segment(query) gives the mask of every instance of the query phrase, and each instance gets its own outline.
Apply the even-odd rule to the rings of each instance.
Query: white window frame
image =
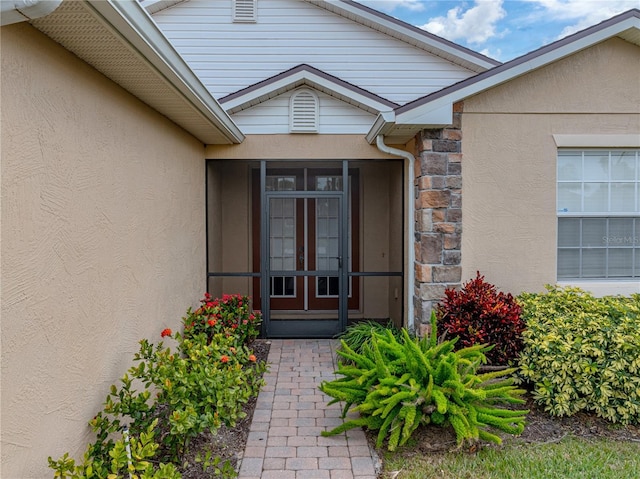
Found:
[[[628,294],[640,292],[640,264],[637,256],[640,255],[640,192],[640,135],[555,135],[554,138],[558,147],[556,187],[558,200],[557,209],[558,224],[557,249],[558,258],[556,267],[558,283],[579,286],[593,291],[597,294]],[[590,183],[582,174],[580,179],[570,180],[560,175],[560,157],[568,151],[584,162],[585,152],[607,153],[609,157],[607,180],[599,179],[598,183],[607,185],[608,194],[606,211],[592,211],[584,207],[585,185]],[[633,228],[630,236],[616,240],[608,237],[604,244],[595,246],[583,244],[582,228],[580,233],[580,245],[562,246],[560,224],[562,218],[573,218],[579,221],[573,223],[582,227],[585,219],[595,218],[604,219],[608,233],[611,220],[617,218],[631,219]],[[620,150],[635,153],[635,177],[621,180],[611,177],[612,159]],[[622,247],[632,250],[632,265],[631,276],[615,276],[608,267],[609,253],[616,248]],[[583,273],[583,251],[592,252],[596,249],[605,254],[605,269],[604,277],[586,277]],[[611,191],[617,182],[634,183],[634,197],[632,202],[624,202],[624,211],[611,211]],[[560,253],[569,250],[578,251],[580,256],[579,261],[579,274],[575,277],[560,277]],[[567,185],[573,183],[581,191],[582,207],[577,211],[570,211],[561,204],[560,193],[561,185]]]

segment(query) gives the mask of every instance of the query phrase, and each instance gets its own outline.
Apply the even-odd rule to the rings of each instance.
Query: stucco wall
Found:
[[[640,89],[637,82],[640,77],[640,48],[619,39],[612,39],[524,76],[465,100],[462,122],[463,212],[462,281],[470,280],[478,269],[488,280],[513,293],[541,290],[546,283],[556,283],[556,157],[557,149],[552,134],[640,134]]]
[[[206,150],[206,158],[239,159],[255,160],[260,159],[370,159],[389,159],[389,155],[381,152],[375,145],[368,144],[363,135],[327,135],[305,134],[293,134],[289,135],[249,135],[242,144],[228,146],[224,145],[208,146]]]
[[[119,87],[25,23],[1,28],[2,52],[1,262],[2,278],[2,478],[51,478],[46,456],[58,457],[68,450],[80,460],[88,440],[94,439],[86,423],[101,409],[110,385],[116,382],[130,365],[141,337],[157,342],[164,327],[177,327],[186,308],[196,303],[205,286],[204,179],[204,147],[194,138],[132,97]]]

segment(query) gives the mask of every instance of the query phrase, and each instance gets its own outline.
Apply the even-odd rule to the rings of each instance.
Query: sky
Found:
[[[441,0],[356,0],[359,2],[437,35],[503,62],[513,59],[554,41],[593,25],[632,8],[640,8],[640,0],[467,0],[463,1]]]

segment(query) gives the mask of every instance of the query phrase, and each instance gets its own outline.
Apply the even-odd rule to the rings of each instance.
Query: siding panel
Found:
[[[191,0],[157,13],[153,17],[162,30],[216,98],[222,97],[301,64],[305,63],[397,103],[402,104],[471,76],[472,72],[403,42],[312,5],[296,0],[258,0],[258,23],[242,24],[232,22],[231,0]]]
[[[245,134],[289,134],[289,101],[294,92],[291,91],[256,106],[232,115],[233,119]],[[366,134],[375,120],[375,116],[358,108],[354,107],[323,93],[315,91],[320,103],[320,115],[318,133],[323,134]]]

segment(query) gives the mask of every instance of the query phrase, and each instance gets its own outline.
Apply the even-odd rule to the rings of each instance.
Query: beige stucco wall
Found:
[[[619,39],[612,39],[473,97],[465,99],[462,123],[463,135],[463,234],[462,251],[463,281],[470,279],[478,270],[499,287],[514,293],[526,290],[541,290],[546,283],[556,283],[556,146],[553,134],[640,134],[640,48]]]
[[[51,478],[46,456],[60,457],[67,450],[80,460],[88,441],[94,439],[86,423],[101,409],[110,385],[116,382],[130,365],[141,338],[157,342],[164,327],[178,328],[185,308],[196,303],[204,288],[204,149],[202,144],[28,25],[21,24],[2,27],[1,233],[2,421],[2,478]]]
[[[340,159],[389,159],[389,155],[381,152],[375,145],[368,144],[363,135],[326,135],[304,134],[293,134],[289,135],[248,135],[241,145],[211,145],[206,148],[206,158],[231,159],[246,159],[250,160],[265,159]]]

